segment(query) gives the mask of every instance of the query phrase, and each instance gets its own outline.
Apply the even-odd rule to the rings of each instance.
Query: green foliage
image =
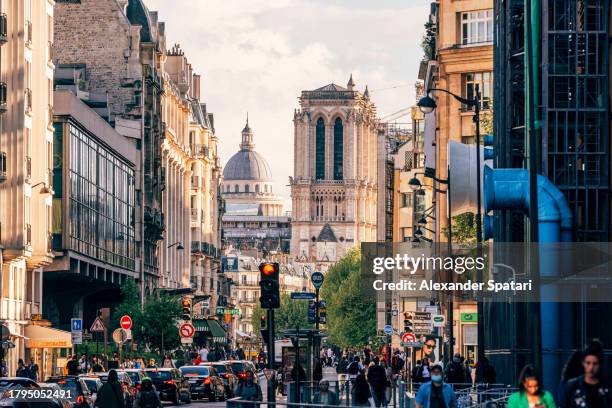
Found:
[[[374,299],[366,299],[362,296],[361,285],[360,264],[361,260],[359,250],[355,249],[349,252],[337,263],[328,270],[321,291],[322,297],[327,303],[327,330],[331,337],[330,342],[342,347],[353,347],[367,344],[368,338],[376,336],[376,305]]]
[[[421,43],[421,47],[424,53],[426,60],[432,60],[436,58],[436,35],[437,33],[435,25],[429,21],[424,25],[425,29],[425,33],[422,39]]]
[[[134,340],[139,343],[143,340],[142,331],[143,314],[141,308],[141,302],[138,288],[133,279],[128,279],[121,288],[121,294],[122,302],[114,309],[112,314],[110,331],[112,331],[119,327],[119,320],[124,315],[128,315],[132,318],[133,324],[131,329]]]
[[[314,326],[308,323],[307,313],[308,307],[308,300],[295,300],[290,298],[290,294],[286,293],[281,293],[281,297],[280,308],[275,310],[275,335],[278,336],[280,331],[290,329],[298,326],[301,328],[310,328]],[[261,327],[261,317],[266,315],[266,310],[262,309],[259,304],[254,307],[252,317],[253,333],[259,336]]]
[[[160,351],[174,348],[179,346],[180,342],[177,325],[182,310],[179,297],[163,294],[158,297],[152,296],[145,303],[143,313],[144,318],[143,325],[143,331],[146,342],[153,347],[159,347]]]
[[[452,217],[452,243],[459,243],[463,244],[476,242],[476,217],[474,213],[470,212],[466,212]],[[449,233],[448,228],[443,228],[443,232],[447,239],[449,238]]]
[[[480,117],[480,126],[481,134],[494,134],[494,106],[493,97],[489,102],[490,109],[481,112]]]

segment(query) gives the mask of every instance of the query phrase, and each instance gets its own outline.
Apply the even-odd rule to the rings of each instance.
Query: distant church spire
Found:
[[[248,113],[247,111],[246,119],[246,123],[244,128],[242,131],[242,141],[239,147],[243,150],[253,150],[255,146],[253,142],[253,132],[249,125],[249,120]]]
[[[369,92],[367,84],[364,92],[364,97],[365,99],[369,99],[370,95]]]
[[[349,80],[347,84],[347,88],[349,91],[353,91],[354,89],[355,83],[354,83],[352,74],[351,73]]]

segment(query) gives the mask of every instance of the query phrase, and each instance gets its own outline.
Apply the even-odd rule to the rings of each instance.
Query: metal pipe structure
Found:
[[[538,208],[539,250],[537,251],[539,270],[534,271],[545,278],[553,278],[559,275],[563,261],[548,243],[572,242],[573,215],[564,195],[552,182],[542,175],[538,175],[537,180]],[[484,202],[485,214],[490,210],[519,210],[528,216],[531,206],[530,171],[523,169],[494,169],[485,165],[484,176]],[[551,387],[558,383],[558,378],[563,365],[562,356],[555,351],[560,350],[563,338],[572,328],[562,324],[562,305],[557,302],[540,302],[539,315],[547,317],[538,323],[539,332],[531,334],[541,339],[541,349],[534,351],[534,359],[541,355],[545,387]],[[546,298],[554,296],[555,287],[546,285],[540,286],[540,299],[544,293]]]

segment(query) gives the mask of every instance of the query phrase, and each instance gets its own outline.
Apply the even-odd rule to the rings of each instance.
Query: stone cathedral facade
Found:
[[[363,93],[357,91],[351,75],[346,88],[335,84],[330,84],[312,91],[303,91],[299,99],[300,107],[294,114],[294,176],[290,178],[293,217],[292,225],[291,253],[297,262],[314,264],[316,268],[324,270],[339,259],[351,248],[363,242],[376,240],[377,179],[376,174],[378,120],[376,116],[376,108],[370,98],[367,86]]]

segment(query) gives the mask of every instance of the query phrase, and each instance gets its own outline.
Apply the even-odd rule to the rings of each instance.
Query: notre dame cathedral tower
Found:
[[[299,99],[300,107],[294,114],[294,177],[290,178],[292,203],[292,228],[291,253],[298,262],[316,263],[316,267],[324,270],[339,259],[351,248],[363,242],[376,241],[376,192],[377,125],[376,108],[370,100],[367,86],[363,94],[357,91],[351,75],[346,88],[332,84],[310,91],[303,91]]]

